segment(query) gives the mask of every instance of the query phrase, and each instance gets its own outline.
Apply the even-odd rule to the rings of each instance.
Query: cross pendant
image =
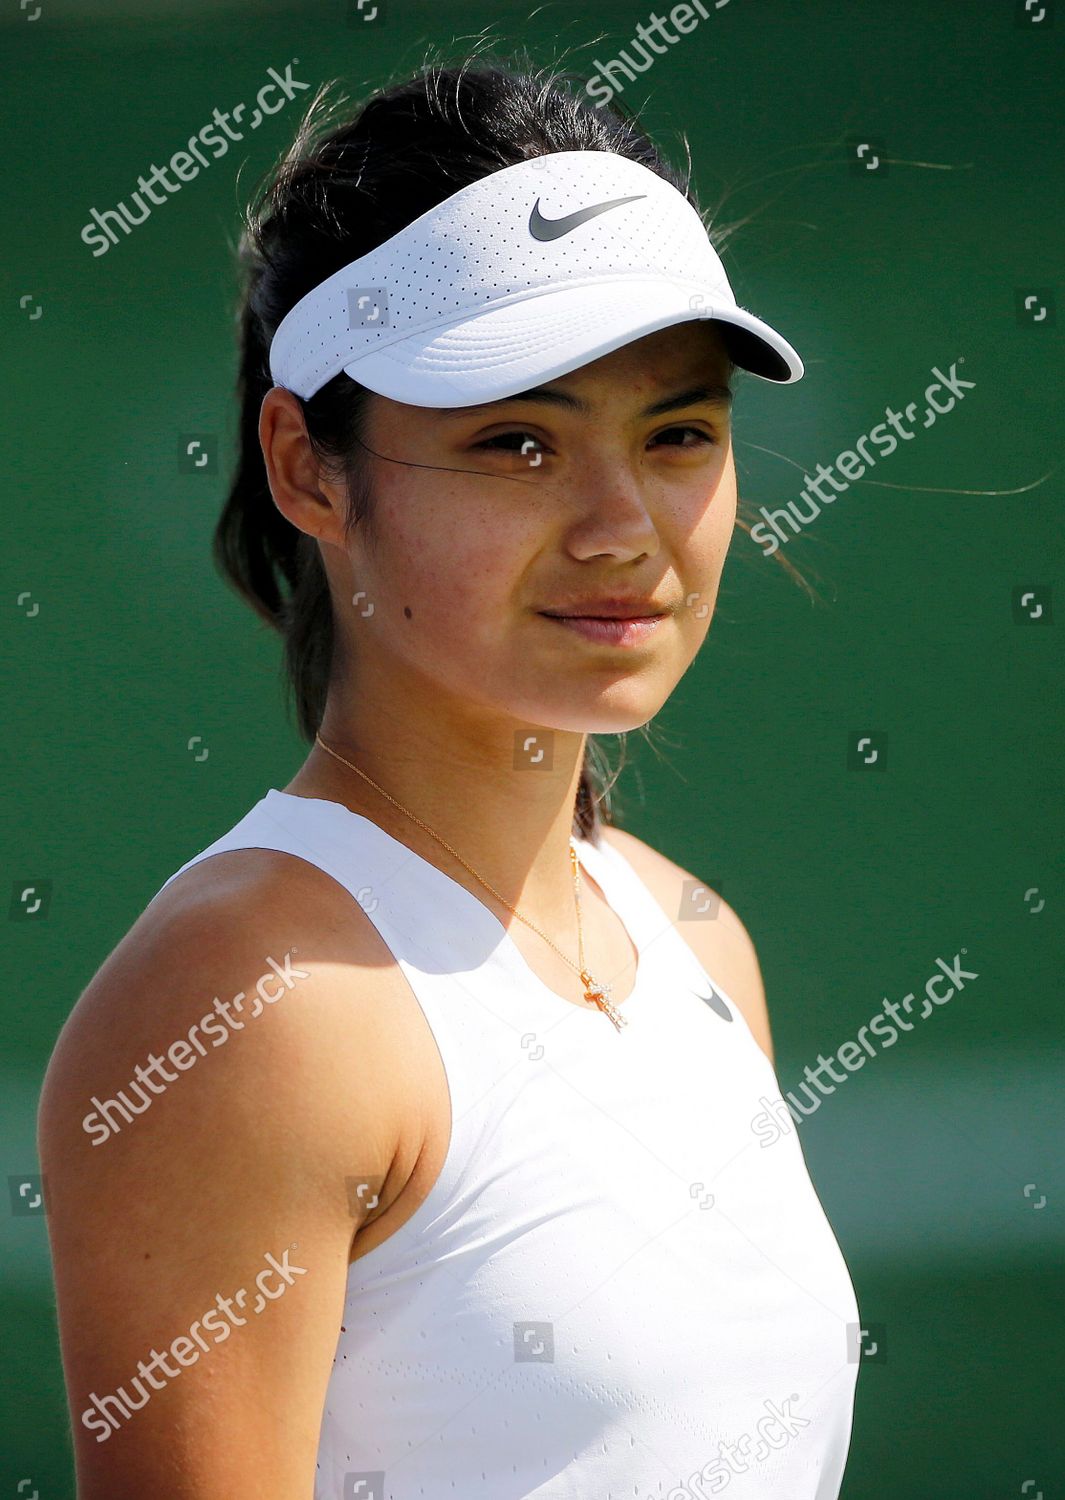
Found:
[[[628,1025],[628,1018],[622,1015],[609,999],[609,994],[612,988],[610,984],[600,985],[589,974],[585,973],[581,975],[586,987],[585,1000],[596,1004],[608,1017],[619,1032],[623,1026]]]

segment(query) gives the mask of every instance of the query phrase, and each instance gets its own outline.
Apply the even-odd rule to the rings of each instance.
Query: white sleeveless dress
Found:
[[[169,877],[216,853],[244,847],[281,850],[317,865],[350,891],[383,937],[425,1014],[446,1070],[452,1113],[451,1140],[439,1179],[406,1225],[352,1264],[322,1420],[314,1500],[699,1500],[727,1488],[736,1500],[837,1500],[849,1446],[856,1381],[859,1313],[847,1267],[811,1182],[796,1131],[784,1130],[770,1145],[752,1123],[781,1092],[772,1067],[731,998],[710,977],[626,858],[611,845],[577,841],[581,864],[625,926],[640,955],[635,990],[620,1006],[629,1024],[619,1033],[600,1010],[567,1002],[538,979],[496,916],[469,891],[366,818],[337,803],[271,790],[234,827]]]

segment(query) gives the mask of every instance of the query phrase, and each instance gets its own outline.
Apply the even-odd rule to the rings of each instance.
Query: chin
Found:
[[[638,729],[649,723],[660,710],[666,697],[657,696],[652,703],[642,694],[639,702],[608,702],[608,695],[593,704],[571,705],[562,710],[544,705],[532,710],[525,716],[529,722],[562,732],[590,734],[619,734]]]

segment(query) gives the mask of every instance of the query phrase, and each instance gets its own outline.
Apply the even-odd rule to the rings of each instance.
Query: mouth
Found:
[[[631,647],[647,641],[666,618],[665,614],[627,618],[586,616],[561,616],[544,613],[543,617],[593,643],[612,646]]]

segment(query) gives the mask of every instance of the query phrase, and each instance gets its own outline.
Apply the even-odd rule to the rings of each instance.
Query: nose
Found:
[[[586,458],[572,482],[574,488],[569,497],[576,513],[567,538],[572,555],[580,558],[607,555],[626,560],[656,553],[660,546],[655,516],[657,487],[649,466],[623,455],[602,453]]]

